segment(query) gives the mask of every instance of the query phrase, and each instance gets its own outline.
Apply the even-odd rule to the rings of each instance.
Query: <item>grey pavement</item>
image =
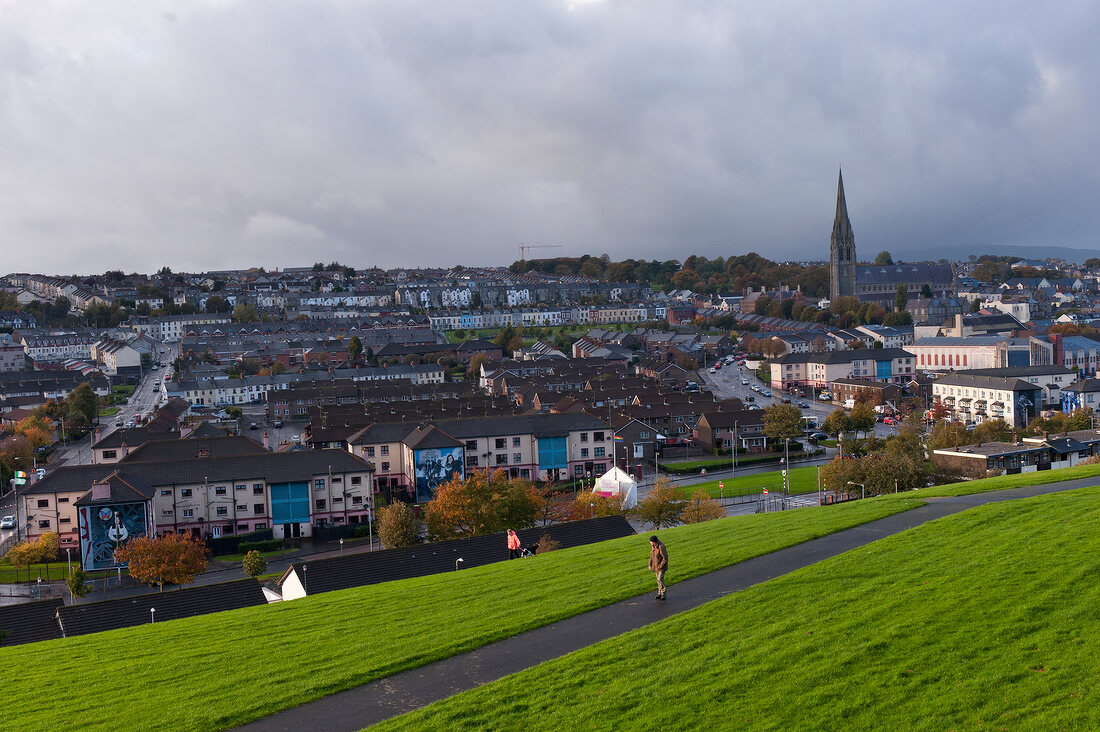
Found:
[[[468,652],[381,679],[279,712],[239,728],[246,730],[277,730],[324,729],[330,732],[354,731],[537,665],[626,632],[654,623],[698,606],[922,524],[979,505],[1070,490],[1100,484],[1100,477],[952,498],[930,498],[924,506],[768,554],[669,586],[667,602],[658,602],[648,593],[517,635]]]

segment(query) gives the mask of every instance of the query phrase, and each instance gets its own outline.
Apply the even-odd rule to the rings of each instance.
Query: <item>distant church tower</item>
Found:
[[[841,171],[838,180],[836,214],[830,239],[830,299],[834,300],[841,296],[856,296],[855,277],[855,266],[856,259],[854,237],[847,211]]]

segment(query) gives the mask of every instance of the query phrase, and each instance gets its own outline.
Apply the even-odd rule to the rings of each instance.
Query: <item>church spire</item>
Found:
[[[847,222],[848,216],[843,183],[842,168],[838,175],[838,186],[836,212],[836,218],[838,221],[843,219]]]

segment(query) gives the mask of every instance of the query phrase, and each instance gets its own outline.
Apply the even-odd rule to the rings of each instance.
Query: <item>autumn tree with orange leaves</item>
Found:
[[[445,540],[494,533],[510,529],[533,527],[544,499],[529,481],[515,478],[510,479],[503,470],[490,471],[486,469],[477,471],[464,479],[455,478],[440,486],[434,498],[425,507],[425,523],[432,540]]]
[[[115,561],[120,564],[127,564],[130,576],[144,584],[150,585],[157,584],[162,592],[165,582],[182,585],[191,583],[207,566],[207,551],[205,543],[197,537],[182,533],[168,533],[161,536],[145,536],[133,538],[114,552]]]

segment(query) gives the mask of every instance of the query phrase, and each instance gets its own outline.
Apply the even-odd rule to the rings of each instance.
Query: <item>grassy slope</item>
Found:
[[[1081,465],[1081,466],[991,478],[941,485],[901,494],[900,497],[911,498],[925,498],[966,495],[1026,486],[1039,485],[1063,481],[1100,476],[1100,465]]]
[[[7,704],[19,714],[5,721],[5,729],[45,729],[81,720],[82,728],[136,728],[150,724],[173,729],[223,728],[399,671],[481,646],[486,643],[648,591],[654,579],[646,569],[649,542],[641,535],[538,557],[452,573],[324,594],[303,600],[42,643],[0,649]],[[816,510],[738,517],[661,531],[675,563],[677,581],[918,505],[919,501],[868,501]],[[41,693],[59,678],[81,679],[47,704],[40,704]],[[103,714],[103,699],[111,699],[111,714]]]
[[[521,673],[384,724],[381,729],[710,729],[1094,729],[1100,726],[1100,688],[1097,684],[1097,650],[1100,646],[1100,532],[1100,488],[985,506],[928,524]]]

